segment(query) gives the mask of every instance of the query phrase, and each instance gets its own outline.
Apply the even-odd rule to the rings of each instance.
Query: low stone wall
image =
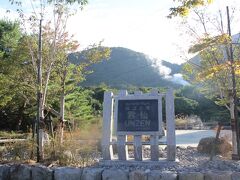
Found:
[[[225,172],[221,171],[217,172],[207,172],[203,173],[197,172],[192,172],[176,173],[168,171],[152,170],[147,169],[146,171],[141,170],[137,170],[129,172],[128,170],[113,169],[97,168],[90,168],[92,167],[84,168],[62,167],[52,168],[48,168],[44,166],[16,164],[7,164],[3,165],[0,165],[0,180],[240,180],[240,172],[228,172],[230,171]]]

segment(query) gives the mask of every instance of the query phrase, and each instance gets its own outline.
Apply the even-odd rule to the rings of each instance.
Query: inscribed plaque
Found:
[[[117,127],[117,131],[158,131],[159,126],[158,117],[158,101],[159,100],[155,99],[146,100],[144,99],[136,100],[118,100],[118,114]]]

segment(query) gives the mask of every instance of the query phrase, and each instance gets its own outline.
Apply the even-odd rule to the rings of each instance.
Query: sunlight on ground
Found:
[[[207,137],[215,137],[216,135],[216,131],[214,130],[176,130],[176,142],[177,146],[182,146],[186,147],[188,146],[197,147],[198,143],[199,143],[200,139]],[[224,137],[228,139],[231,144],[231,131],[229,130],[221,130],[220,135],[220,137]],[[166,139],[166,137],[164,137],[160,140],[163,141],[167,140]]]

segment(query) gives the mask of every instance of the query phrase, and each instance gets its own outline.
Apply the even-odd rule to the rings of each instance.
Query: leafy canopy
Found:
[[[209,4],[213,2],[213,0],[173,0],[173,1],[178,3],[179,5],[176,7],[174,7],[170,8],[170,15],[169,13],[168,18],[170,18],[174,17],[179,16],[183,17],[188,15],[190,10],[196,7],[200,6],[204,6]]]

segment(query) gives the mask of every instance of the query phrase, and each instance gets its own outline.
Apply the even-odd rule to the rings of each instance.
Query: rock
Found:
[[[167,171],[168,172],[163,172],[159,170],[152,170],[148,175],[148,180],[177,180],[177,175],[176,173]]]
[[[7,165],[1,165],[0,168],[0,180],[1,180],[9,179],[10,173],[9,175],[10,169],[11,168]]]
[[[82,173],[82,169],[78,168],[62,167],[58,168],[57,167],[54,171],[54,180],[79,180],[81,177]]]
[[[234,174],[233,172],[231,176],[232,180],[239,180],[240,178],[240,172],[234,172]]]
[[[129,173],[129,180],[147,180],[147,173],[143,172],[145,171],[135,170],[137,171],[133,171]]]
[[[198,152],[203,153],[211,154],[212,150],[212,149],[214,146],[214,144],[216,144],[215,147],[215,154],[219,154],[223,155],[229,152],[230,150],[231,152],[231,145],[226,139],[222,138],[221,138],[216,141],[216,138],[214,137],[209,137],[205,138],[202,138],[199,143],[197,148]]]
[[[179,180],[205,180],[204,177],[204,175],[202,173],[198,172],[183,172],[185,173],[180,173],[179,176]]]
[[[100,180],[102,179],[102,175],[103,169],[101,168],[84,168],[82,176],[82,178],[80,179],[85,180]]]
[[[207,172],[205,175],[205,179],[203,180],[230,180],[232,179],[231,176],[232,173],[230,172],[226,172],[222,171],[220,172]]]
[[[50,169],[46,167],[42,166],[32,166],[32,180],[52,180],[53,178],[53,170]]]
[[[29,166],[18,164],[20,165],[14,165],[10,167],[10,179],[13,180],[11,179],[16,180],[30,180],[31,178],[31,168]]]
[[[102,174],[102,180],[128,180],[128,173],[129,172],[118,169],[107,169],[109,170],[104,170]]]

